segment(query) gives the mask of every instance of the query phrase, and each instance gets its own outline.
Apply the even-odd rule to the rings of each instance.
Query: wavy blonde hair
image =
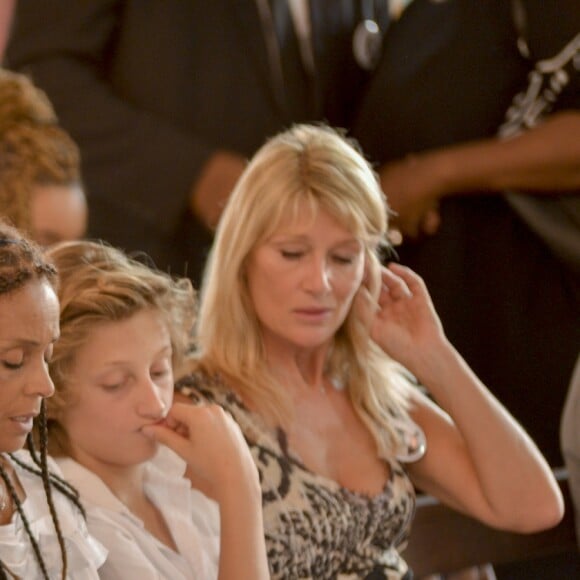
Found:
[[[283,219],[297,215],[299,205],[306,201],[314,213],[320,210],[327,212],[364,243],[366,266],[366,290],[376,300],[380,287],[381,251],[387,247],[388,208],[376,175],[355,144],[338,131],[324,126],[298,125],[267,142],[254,156],[233,192],[219,224],[203,281],[197,330],[199,350],[196,366],[211,374],[221,374],[269,420],[284,424],[293,411],[286,394],[268,369],[260,326],[251,300],[245,275],[247,260],[253,249],[276,230]],[[335,337],[327,365],[331,377],[345,385],[355,410],[372,432],[381,453],[388,454],[393,448],[397,437],[392,425],[392,413],[406,415],[408,384],[397,365],[370,339],[368,326],[363,323],[355,303]]]
[[[68,450],[66,433],[60,422],[63,408],[70,402],[72,394],[69,388],[69,379],[77,351],[86,341],[95,327],[99,324],[124,320],[145,309],[155,309],[162,313],[166,320],[172,344],[174,374],[178,376],[185,358],[193,346],[193,327],[195,320],[195,294],[190,281],[184,278],[173,278],[167,274],[153,269],[102,242],[76,241],[57,244],[48,250],[47,254],[57,268],[59,276],[58,296],[60,303],[60,337],[55,346],[50,365],[50,373],[55,386],[55,394],[47,402],[51,451],[60,456]]]

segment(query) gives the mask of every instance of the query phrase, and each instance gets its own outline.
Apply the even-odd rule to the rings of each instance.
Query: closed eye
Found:
[[[122,382],[107,384],[102,384],[100,385],[103,390],[107,392],[115,392],[121,390],[126,383],[126,381],[122,381]]]
[[[332,258],[336,263],[341,264],[352,264],[354,260],[355,259],[351,256],[333,255]]]
[[[281,255],[286,259],[291,260],[295,260],[301,258],[304,254],[304,252],[300,251],[295,251],[281,250]]]
[[[23,361],[17,362],[19,363],[14,363],[6,361],[2,361],[2,364],[6,369],[11,370],[16,370],[20,369],[23,365]]]
[[[155,371],[151,372],[152,379],[153,378],[163,378],[169,375],[170,371],[170,369],[162,369],[164,370]]]

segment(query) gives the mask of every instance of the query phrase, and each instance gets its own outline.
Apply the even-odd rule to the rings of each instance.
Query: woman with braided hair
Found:
[[[48,365],[59,330],[59,308],[55,288],[56,270],[42,255],[39,249],[14,228],[0,221],[0,578],[52,579],[63,578],[81,580],[98,578],[97,570],[104,560],[107,553],[87,532],[77,492],[60,477],[56,466],[47,459],[46,421],[44,399],[52,395],[55,389],[48,373]],[[36,422],[41,450],[36,451],[30,435]],[[28,451],[20,450],[26,444]]]
[[[79,148],[69,135],[59,125],[52,106],[43,91],[39,89],[24,75],[0,69],[0,215],[8,218],[15,226],[29,234],[38,244],[49,245],[58,241],[83,237],[86,228],[87,218],[87,205],[81,181]]]

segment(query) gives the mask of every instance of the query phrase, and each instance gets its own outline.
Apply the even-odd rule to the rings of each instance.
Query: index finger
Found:
[[[409,268],[401,264],[392,261],[387,268],[390,272],[403,280],[412,294],[419,292],[426,292],[426,287],[422,278],[415,272]]]

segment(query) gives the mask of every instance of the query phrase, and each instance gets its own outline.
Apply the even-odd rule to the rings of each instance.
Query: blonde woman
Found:
[[[468,367],[446,338],[421,278],[402,265],[381,266],[381,252],[386,246],[388,210],[374,172],[352,143],[330,128],[298,125],[272,139],[255,155],[234,191],[217,230],[202,289],[198,330],[199,354],[192,374],[177,385],[183,396],[204,397],[228,409],[241,426],[261,474],[266,538],[272,578],[406,578],[411,574],[400,553],[410,529],[414,508],[414,484],[455,508],[496,527],[527,532],[554,526],[562,516],[562,499],[550,471],[535,445]],[[414,384],[413,376],[428,389],[436,405]]]

